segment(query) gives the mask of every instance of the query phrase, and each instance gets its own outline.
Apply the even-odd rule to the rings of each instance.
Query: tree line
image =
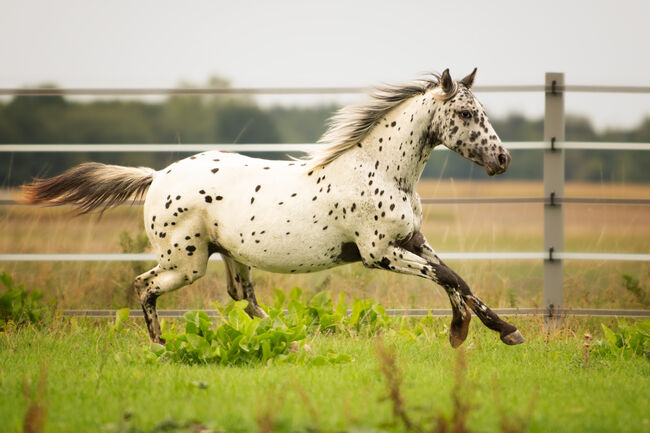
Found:
[[[39,97],[19,96],[0,103],[0,144],[133,144],[180,143],[194,144],[219,143],[314,143],[325,131],[327,120],[339,107],[332,105],[308,107],[261,107],[252,98],[229,96],[173,96],[159,101],[109,100],[78,101],[56,96]],[[51,176],[79,163],[90,160],[123,165],[142,165],[159,169],[176,160],[192,153],[27,153],[17,152],[13,154],[0,154],[0,180],[5,187],[18,185],[36,177]],[[650,182],[650,152],[636,151],[587,151],[573,150],[566,153],[566,179],[585,181]],[[645,118],[637,127],[629,129],[613,129],[598,133],[585,117],[567,116],[566,140],[586,141],[650,142],[650,117]],[[434,153],[422,176],[432,178],[481,179],[486,177],[483,170],[451,152]],[[543,135],[543,119],[530,119],[514,114],[501,119],[492,119],[493,127],[504,141],[539,141]],[[539,179],[542,175],[541,151],[513,151],[513,162],[509,171],[499,179]],[[251,156],[270,158],[286,158],[281,154],[269,152]]]

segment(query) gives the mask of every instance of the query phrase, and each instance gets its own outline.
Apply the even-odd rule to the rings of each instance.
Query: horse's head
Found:
[[[438,141],[451,150],[485,168],[488,175],[492,175],[504,173],[510,164],[511,158],[509,153],[503,146],[498,136],[489,122],[488,118],[482,105],[474,96],[471,91],[477,69],[459,82],[452,81],[448,68],[441,76],[438,85],[432,90],[434,98],[439,101],[435,110],[432,122],[433,129],[436,133]]]

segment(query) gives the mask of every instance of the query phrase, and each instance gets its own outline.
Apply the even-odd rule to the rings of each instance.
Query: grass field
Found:
[[[353,362],[337,365],[252,365],[237,367],[186,365],[168,362],[147,364],[142,353],[147,340],[142,322],[128,324],[119,335],[111,335],[108,321],[58,319],[41,331],[31,326],[0,333],[0,430],[7,433],[23,431],[25,416],[30,428],[38,424],[35,414],[46,412],[45,432],[82,432],[199,431],[250,432],[344,432],[409,431],[393,414],[394,401],[389,395],[376,348],[377,338],[310,335],[306,338],[315,353],[338,352],[349,354]],[[470,408],[458,414],[472,432],[521,431],[527,425],[529,432],[647,432],[650,427],[650,363],[643,357],[592,356],[585,364],[582,335],[587,332],[600,336],[598,321],[568,319],[559,327],[547,334],[540,319],[514,319],[528,340],[523,346],[503,346],[497,335],[474,322],[464,352],[465,367],[458,376],[458,352],[450,348],[445,335],[446,319],[435,319],[429,334],[414,339],[388,333],[383,340],[386,347],[397,354],[397,363],[388,367],[402,372],[403,383],[399,389],[409,418],[433,431],[432,422],[440,416],[451,417],[455,407],[454,396]],[[170,429],[174,425],[184,425],[192,420],[196,429]],[[510,431],[502,425],[503,419],[512,424]],[[40,390],[36,383],[47,374]]]
[[[120,236],[124,232],[133,238],[143,234],[141,208],[122,207],[108,212],[99,221],[96,216],[71,217],[69,209],[43,209],[15,206],[0,208],[0,253],[121,253]],[[423,232],[438,252],[478,251],[541,251],[543,243],[543,205],[489,205],[446,205],[424,206]],[[18,280],[33,288],[39,288],[62,308],[138,307],[131,288],[132,277],[151,267],[153,263],[67,263],[53,262],[31,263],[6,262],[0,265]],[[375,270],[370,272],[356,263],[320,273],[290,276],[258,272],[254,274],[258,296],[264,302],[276,287],[287,289],[297,285],[310,292],[326,289],[359,297],[373,297],[387,307],[448,308],[447,296],[424,280]],[[565,251],[647,253],[650,242],[650,206],[565,205]],[[643,287],[650,287],[650,266],[646,263],[566,261],[565,266],[565,306],[576,308],[648,308],[646,304],[625,289],[622,274],[629,274],[638,279]],[[535,261],[456,261],[448,262],[486,302],[495,307],[541,307],[542,263]],[[418,187],[421,197],[514,196],[542,196],[542,184],[537,182],[463,182],[421,181]],[[225,278],[221,263],[212,262],[206,276],[189,287],[161,298],[160,307],[202,308],[217,300],[226,301]],[[607,184],[567,184],[565,196],[610,197],[650,197],[650,189],[647,185]]]
[[[382,336],[385,346],[398,355],[391,371],[402,371],[403,382],[399,390],[409,417],[423,429],[408,429],[394,414],[395,388],[387,388],[376,338],[309,333],[306,340],[315,354],[342,353],[352,356],[352,363],[319,366],[295,364],[228,366],[187,365],[170,362],[148,363],[145,356],[148,340],[142,319],[131,319],[123,331],[113,336],[110,321],[56,317],[44,327],[8,328],[0,334],[0,432],[38,431],[53,432],[198,432],[325,432],[432,431],[439,416],[450,418],[461,402],[470,406],[458,415],[471,432],[521,431],[542,432],[646,432],[650,430],[650,364],[646,358],[592,355],[585,361],[584,333],[602,340],[601,322],[615,329],[625,321],[567,318],[547,332],[540,318],[511,318],[528,340],[516,348],[503,345],[497,335],[473,321],[461,360],[447,341],[448,318],[432,319],[425,334],[415,337],[389,331]],[[84,253],[137,251],[137,237],[142,234],[141,209],[124,207],[107,212],[101,220],[91,216],[71,218],[68,210],[0,207],[0,253]],[[538,251],[542,249],[542,205],[446,205],[425,207],[423,231],[437,251]],[[147,263],[109,263],[5,262],[0,267],[29,289],[39,288],[57,308],[139,308],[131,287],[132,277],[152,265]],[[307,297],[318,291],[344,292],[347,297],[374,298],[386,307],[449,308],[446,294],[425,281],[378,270],[370,271],[355,263],[321,273],[288,276],[259,272],[254,274],[259,300],[270,303],[274,288],[303,287]],[[567,251],[647,253],[650,242],[650,206],[566,206],[565,246]],[[565,305],[569,307],[609,308],[648,308],[650,280],[649,263],[570,262],[565,263]],[[542,263],[525,261],[449,261],[451,265],[489,305],[496,307],[536,307],[541,305]],[[211,308],[212,301],[228,301],[222,264],[211,262],[208,274],[196,284],[160,298],[159,308]],[[541,196],[541,183],[464,183],[428,181],[420,184],[421,196]],[[605,196],[650,197],[650,188],[643,185],[567,185],[567,196]],[[640,296],[626,289],[621,275],[630,274],[639,280]],[[47,413],[43,430],[38,428],[39,414]]]

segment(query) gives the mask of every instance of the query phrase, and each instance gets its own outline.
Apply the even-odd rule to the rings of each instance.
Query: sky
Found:
[[[227,78],[233,87],[368,86],[385,82],[404,82],[430,70],[440,72],[449,66],[453,77],[459,79],[478,66],[476,85],[543,84],[545,71],[564,72],[566,84],[650,86],[650,1],[613,0],[481,1],[474,0],[450,1],[354,1],[236,1],[42,0],[0,0],[0,87],[7,88],[53,83],[63,87],[174,87],[182,81],[203,85],[212,75]],[[599,131],[611,127],[632,127],[650,114],[650,95],[568,94],[566,98],[566,112],[587,115]],[[494,117],[516,112],[530,116],[543,115],[543,93],[478,93],[479,98]],[[301,104],[343,102],[360,99],[361,95],[344,97],[315,95],[262,99],[262,103]]]

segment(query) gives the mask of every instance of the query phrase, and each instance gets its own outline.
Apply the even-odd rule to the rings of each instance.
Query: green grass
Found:
[[[270,421],[274,431],[370,431],[374,429],[405,431],[393,418],[384,378],[379,370],[374,338],[309,335],[308,342],[315,353],[342,352],[352,356],[352,363],[317,366],[298,365],[194,366],[171,363],[146,363],[143,349],[147,343],[143,321],[130,320],[123,331],[111,335],[112,322],[83,319],[55,319],[51,325],[40,330],[31,326],[9,330],[0,335],[0,431],[21,432],[27,403],[22,391],[25,379],[36,383],[42,366],[47,370],[46,392],[37,397],[48,410],[45,432],[121,431],[130,426],[148,430],[164,420],[186,421],[195,420],[212,429],[231,432],[265,431],[265,419]],[[499,408],[509,417],[524,414],[536,394],[528,432],[560,431],[621,432],[647,431],[650,427],[650,361],[641,357],[624,358],[591,356],[585,368],[582,333],[590,330],[598,340],[601,321],[569,319],[548,335],[539,319],[513,318],[528,340],[523,346],[505,347],[496,336],[474,320],[466,347],[466,386],[462,394],[475,408],[467,415],[471,431],[499,432]],[[446,319],[435,320],[428,336],[411,339],[396,334],[385,336],[386,347],[396,350],[403,377],[402,391],[411,417],[421,421],[452,412],[450,393],[453,386],[456,354],[446,340]],[[130,414],[128,424],[121,424],[125,414]]]

